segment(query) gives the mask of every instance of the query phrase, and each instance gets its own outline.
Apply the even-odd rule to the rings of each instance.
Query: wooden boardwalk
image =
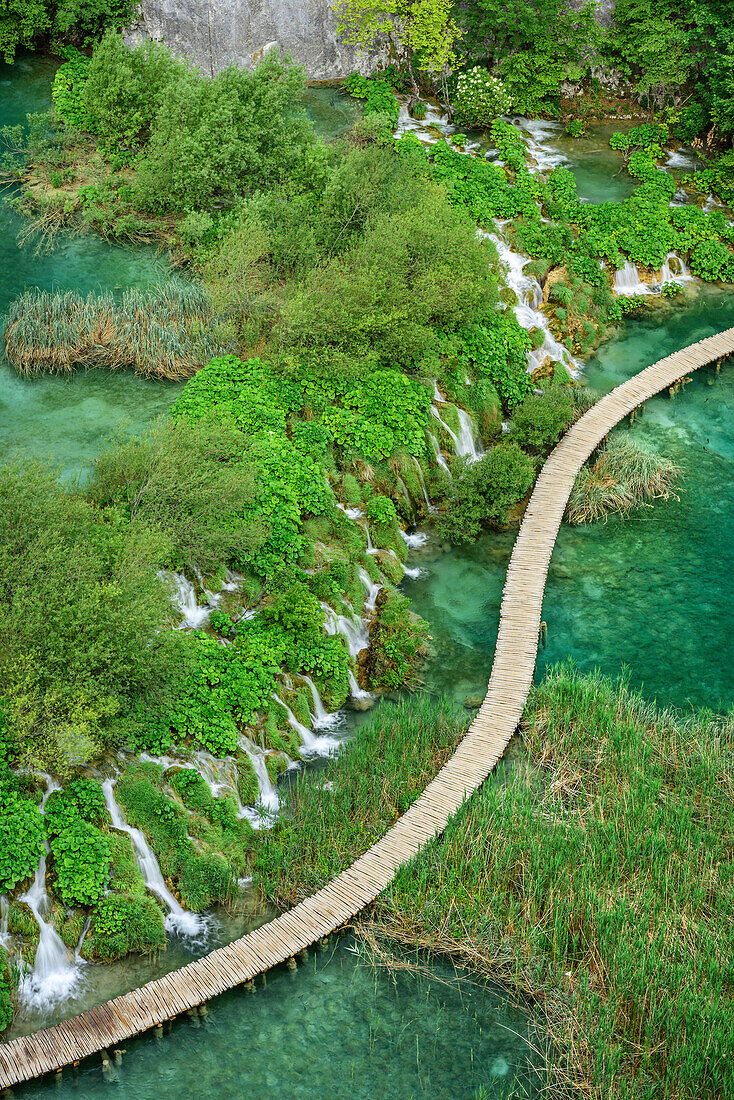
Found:
[[[442,830],[451,816],[491,772],[518,726],[533,679],[546,575],[569,493],[580,467],[613,426],[642,403],[697,369],[734,352],[734,327],[664,358],[607,394],[575,424],[550,455],[539,476],[514,547],[505,583],[496,651],[486,698],[455,753],[407,812],[380,841],[328,885],[286,913],[244,937],[180,969],[62,1023],[0,1045],[0,1087],[11,1086],[118,1044],[276,966],[335,930],[372,902],[391,880],[397,868]]]

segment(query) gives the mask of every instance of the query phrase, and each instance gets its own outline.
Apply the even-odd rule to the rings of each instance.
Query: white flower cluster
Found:
[[[478,66],[460,73],[457,82],[457,89],[454,99],[457,120],[475,126],[483,126],[495,117],[510,112],[512,105],[512,99],[501,79]]]

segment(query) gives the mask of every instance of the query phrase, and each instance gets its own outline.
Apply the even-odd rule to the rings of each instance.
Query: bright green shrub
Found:
[[[6,893],[34,874],[44,847],[44,822],[37,805],[33,802],[20,796],[17,781],[9,771],[4,768],[0,780],[0,892]]]
[[[50,837],[59,894],[67,905],[92,905],[102,897],[109,880],[111,856],[107,838],[99,829],[80,818],[65,823],[61,831]]]
[[[71,126],[84,130],[89,130],[92,122],[84,100],[85,87],[89,74],[90,59],[76,50],[71,49],[64,51],[68,60],[58,68],[53,81],[52,96],[55,109],[58,115]]]
[[[99,901],[95,909],[93,921],[84,943],[84,956],[104,961],[114,961],[133,951],[147,953],[163,948],[166,942],[163,911],[151,896],[133,897],[117,894],[110,894]]]
[[[734,282],[734,255],[731,250],[719,241],[711,240],[704,240],[697,244],[691,253],[690,260],[691,271],[698,277],[707,281],[721,281]]]
[[[419,661],[424,654],[428,624],[410,612],[410,601],[403,595],[393,590],[384,590],[384,598],[378,597],[376,612],[370,627],[370,647],[368,659],[368,685],[371,689],[380,687],[395,689],[409,682],[414,678]]]
[[[504,408],[510,411],[532,390],[533,384],[528,371],[526,354],[530,347],[530,337],[517,321],[513,313],[508,312],[495,314],[492,324],[479,325],[471,324],[464,326],[460,333],[460,346],[459,363],[471,368],[475,374],[488,379],[496,389],[502,401]]]
[[[509,510],[523,497],[534,480],[535,464],[532,458],[521,450],[516,442],[500,442],[488,451],[479,461],[465,465],[457,479],[456,475],[452,486],[453,494],[446,503],[437,524],[440,535],[455,543],[471,542],[480,535],[483,523],[506,524]]]

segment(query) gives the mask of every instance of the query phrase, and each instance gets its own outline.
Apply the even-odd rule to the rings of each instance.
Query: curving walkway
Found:
[[[328,885],[286,913],[244,937],[176,971],[58,1025],[0,1045],[0,1087],[10,1086],[71,1063],[116,1044],[198,1005],[280,963],[337,929],[375,899],[389,883],[397,869],[443,829],[451,816],[491,772],[518,726],[532,682],[547,571],[569,493],[580,467],[613,426],[643,402],[700,367],[734,352],[734,327],[661,359],[606,395],[573,426],[551,454],[540,473],[515,544],[505,582],[496,652],[486,698],[455,753],[407,812],[382,839]]]

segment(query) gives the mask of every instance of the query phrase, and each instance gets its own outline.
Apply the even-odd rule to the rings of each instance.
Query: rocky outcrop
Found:
[[[252,68],[269,49],[278,48],[290,52],[296,62],[305,66],[309,79],[324,80],[342,77],[354,70],[370,71],[370,58],[339,41],[335,18],[328,0],[141,0],[141,21],[129,31],[127,39],[132,44],[146,37],[164,41],[176,55],[187,58],[205,74],[212,75],[231,64]]]

